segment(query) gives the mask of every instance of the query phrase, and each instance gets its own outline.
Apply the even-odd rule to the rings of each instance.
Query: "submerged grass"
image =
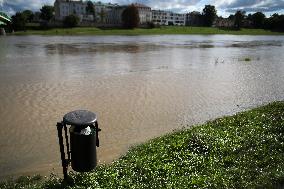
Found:
[[[244,188],[280,188],[284,186],[284,102],[276,102],[265,106],[231,116],[217,119],[199,126],[195,126],[187,130],[180,131],[160,137],[138,146],[132,149],[124,156],[110,165],[103,165],[97,168],[95,172],[80,174],[72,174],[73,184],[69,185],[62,183],[60,179],[54,177],[39,185],[28,187],[25,184],[23,188],[137,188]],[[13,188],[13,185],[0,185],[0,188]],[[21,188],[18,184],[15,188]]]
[[[237,59],[240,61],[248,62],[252,61],[252,59],[248,57],[244,57],[246,58]]]
[[[284,33],[278,32],[273,32],[268,30],[258,29],[245,29],[237,30],[221,29],[213,27],[199,27],[177,26],[163,26],[159,28],[147,29],[138,28],[136,29],[101,29],[93,27],[88,27],[66,28],[59,28],[43,30],[29,30],[22,32],[16,32],[15,35],[153,35],[174,34],[199,34],[203,35],[220,34],[244,35],[284,35]]]

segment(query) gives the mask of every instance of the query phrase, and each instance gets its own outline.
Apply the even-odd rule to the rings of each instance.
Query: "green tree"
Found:
[[[27,22],[32,22],[34,18],[34,13],[30,10],[26,10],[21,13],[26,17]]]
[[[104,9],[101,9],[100,13],[99,14],[100,18],[100,22],[104,23],[105,22],[106,12],[105,13]]]
[[[245,11],[240,11],[240,10],[236,12],[234,16],[235,20],[234,21],[234,25],[236,29],[240,29],[242,27],[245,16]]]
[[[122,17],[123,25],[125,28],[132,29],[136,27],[138,27],[140,20],[139,14],[138,10],[136,6],[132,4],[127,7],[126,8],[122,13]]]
[[[17,12],[16,14],[12,16],[12,27],[15,31],[24,30],[25,30],[25,28],[27,21],[26,17],[23,13]]]
[[[89,15],[94,15],[95,14],[95,10],[94,5],[92,1],[88,1],[87,4],[86,9],[86,13]]]
[[[40,18],[45,21],[48,22],[52,19],[54,15],[53,16],[54,11],[54,7],[53,6],[45,5],[40,9],[41,15],[40,13]]]
[[[257,28],[262,28],[264,27],[265,15],[261,12],[257,12],[251,15],[251,20],[253,24],[254,27]]]
[[[78,16],[74,14],[67,16],[64,18],[64,26],[67,27],[75,27],[79,24],[79,20],[80,20]]]
[[[274,14],[270,17],[266,19],[265,20],[265,24],[264,24],[266,29],[281,31],[284,31],[284,14],[280,15],[276,13]]]
[[[228,19],[233,21],[235,18],[235,16],[231,14],[232,15],[229,15]]]
[[[202,13],[205,27],[206,26],[212,26],[214,21],[217,16],[217,10],[216,12],[215,6],[209,5],[205,5],[205,8],[203,9],[203,13]]]

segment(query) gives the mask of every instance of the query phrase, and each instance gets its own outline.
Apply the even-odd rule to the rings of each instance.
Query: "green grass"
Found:
[[[210,27],[190,27],[168,26],[164,26],[160,28],[146,29],[135,29],[131,30],[123,29],[105,29],[105,30],[93,27],[81,27],[65,29],[64,28],[60,28],[45,30],[28,30],[24,32],[16,32],[15,35],[152,35],[175,34],[200,34],[204,35],[219,34],[245,35],[284,35],[284,33],[278,32],[274,32],[266,30],[260,29],[248,29],[234,30],[222,29]]]
[[[189,129],[175,132],[152,140],[146,143],[133,148],[127,154],[111,164],[98,167],[95,172],[80,174],[70,174],[74,181],[73,185],[62,184],[60,179],[53,177],[44,182],[31,188],[123,188],[135,188],[139,189],[148,188],[234,188],[280,188],[284,186],[284,102],[276,102],[268,105],[227,117],[220,118]],[[13,188],[13,184],[5,186],[0,184],[0,188]],[[17,189],[21,186],[15,184]]]

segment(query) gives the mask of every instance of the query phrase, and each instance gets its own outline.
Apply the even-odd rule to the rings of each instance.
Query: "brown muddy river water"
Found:
[[[98,150],[98,158],[101,163],[109,163],[128,151],[130,147],[174,130],[221,116],[231,114],[273,101],[284,100],[284,36],[246,36],[212,35],[208,36],[164,35],[161,36],[89,36],[79,37],[9,36],[0,38],[0,178],[25,174],[32,174],[39,173],[47,176],[52,172],[61,172],[60,158],[56,126],[56,122],[62,120],[63,114],[76,109],[87,109],[97,113],[100,126],[102,130],[100,137],[101,146]],[[251,61],[244,61],[247,57]]]

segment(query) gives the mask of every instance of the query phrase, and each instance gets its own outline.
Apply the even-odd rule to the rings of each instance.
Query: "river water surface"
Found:
[[[101,163],[108,163],[116,159],[127,151],[129,147],[172,131],[224,115],[228,115],[276,100],[284,100],[284,36],[241,36],[219,35],[204,36],[170,35],[161,36],[113,36],[55,37],[25,36],[21,37],[11,36],[0,38],[0,178],[25,174],[32,174],[39,173],[47,176],[51,171],[57,173],[61,171],[60,158],[56,126],[56,121],[61,121],[64,114],[75,109],[87,109],[97,113],[99,124],[102,130],[100,137],[101,146],[98,150],[98,158]],[[244,61],[247,57],[251,61]]]

